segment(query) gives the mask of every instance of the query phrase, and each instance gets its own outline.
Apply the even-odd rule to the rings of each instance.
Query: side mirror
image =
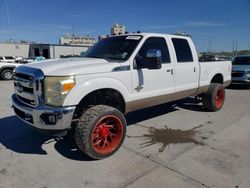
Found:
[[[161,63],[162,61],[161,50],[157,49],[150,49],[148,50],[147,51],[147,68],[150,69],[161,69],[161,65],[162,67]]]

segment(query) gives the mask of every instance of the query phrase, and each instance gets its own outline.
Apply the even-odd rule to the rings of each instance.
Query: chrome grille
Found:
[[[36,104],[35,88],[36,89],[35,79],[32,75],[21,73],[15,73],[14,76],[14,86],[16,95],[20,101],[21,101],[26,104],[31,106],[35,106]]]

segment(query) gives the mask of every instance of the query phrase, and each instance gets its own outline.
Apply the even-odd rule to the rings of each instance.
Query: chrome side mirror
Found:
[[[161,64],[162,60],[161,50],[157,49],[148,49],[147,52],[147,68],[150,69],[159,69],[161,68]]]

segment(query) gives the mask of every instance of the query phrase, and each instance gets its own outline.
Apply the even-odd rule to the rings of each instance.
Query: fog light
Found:
[[[55,114],[47,113],[45,113],[40,116],[40,117],[45,123],[46,124],[51,125],[55,125],[57,120],[57,119]]]

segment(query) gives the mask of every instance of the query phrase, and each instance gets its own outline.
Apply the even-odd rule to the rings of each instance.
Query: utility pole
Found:
[[[11,26],[10,22],[9,9],[8,3],[7,2],[6,7],[7,21],[8,25],[9,35],[9,40],[11,43],[12,38],[11,40],[12,36]]]
[[[208,53],[211,52],[212,40],[212,36],[209,37],[208,49]]]
[[[74,31],[74,25],[72,23],[72,34],[71,38],[72,36],[72,41],[73,41],[75,36]],[[74,44],[73,43],[72,50],[73,56],[75,53]]]
[[[235,56],[237,56],[238,46],[238,40],[236,40],[235,49]]]
[[[232,55],[233,56],[234,56],[235,44],[235,40],[233,40]]]

